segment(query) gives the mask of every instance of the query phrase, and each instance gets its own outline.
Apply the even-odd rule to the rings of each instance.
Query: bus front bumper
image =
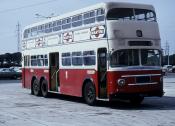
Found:
[[[109,98],[110,100],[121,99],[126,100],[136,97],[140,96],[141,97],[155,97],[153,96],[162,97],[163,96],[165,92],[163,91],[152,91],[150,92],[136,93],[119,93],[111,94]]]

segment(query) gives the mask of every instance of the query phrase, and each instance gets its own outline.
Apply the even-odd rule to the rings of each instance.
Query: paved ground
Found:
[[[174,74],[170,74],[169,76],[164,78],[165,83],[164,86],[165,92],[166,92],[164,97],[160,98],[155,97],[151,98],[146,98],[141,106],[137,107],[133,107],[127,103],[121,102],[110,103],[106,102],[101,102],[96,106],[94,107],[86,105],[81,99],[72,97],[68,97],[56,95],[48,99],[40,97],[37,97],[30,95],[30,91],[26,89],[22,89],[20,81],[0,80],[0,126],[71,126],[132,126],[175,126],[175,78]]]

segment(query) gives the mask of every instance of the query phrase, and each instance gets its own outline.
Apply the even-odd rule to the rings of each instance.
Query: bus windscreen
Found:
[[[114,8],[110,10],[109,10],[107,15],[107,19],[110,20],[130,20],[145,21],[156,21],[156,16],[155,12],[151,10],[141,9],[124,8]]]

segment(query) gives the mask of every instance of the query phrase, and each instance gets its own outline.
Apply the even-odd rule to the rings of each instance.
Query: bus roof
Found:
[[[144,4],[129,3],[127,2],[102,2],[104,3],[100,3],[93,5],[80,9],[77,10],[72,12],[66,13],[65,14],[54,17],[40,21],[26,26],[23,28],[26,29],[31,28],[36,26],[44,24],[57,20],[68,18],[68,17],[77,15],[82,13],[86,13],[86,12],[100,8],[105,8],[107,10],[113,8],[135,8],[146,9],[155,11],[153,6],[152,5]]]

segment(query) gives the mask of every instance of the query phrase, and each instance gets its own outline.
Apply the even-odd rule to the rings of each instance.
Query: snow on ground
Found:
[[[118,101],[113,103],[105,102],[99,102],[97,106],[92,107],[87,105],[79,98],[71,97],[56,95],[50,98],[37,97],[30,94],[30,90],[25,89],[21,88],[21,82],[1,81],[0,82],[0,126],[175,126],[175,78],[171,78],[165,77],[164,82],[165,96],[161,98],[157,97],[147,98],[144,101],[141,106],[134,107],[129,104],[125,102]]]

